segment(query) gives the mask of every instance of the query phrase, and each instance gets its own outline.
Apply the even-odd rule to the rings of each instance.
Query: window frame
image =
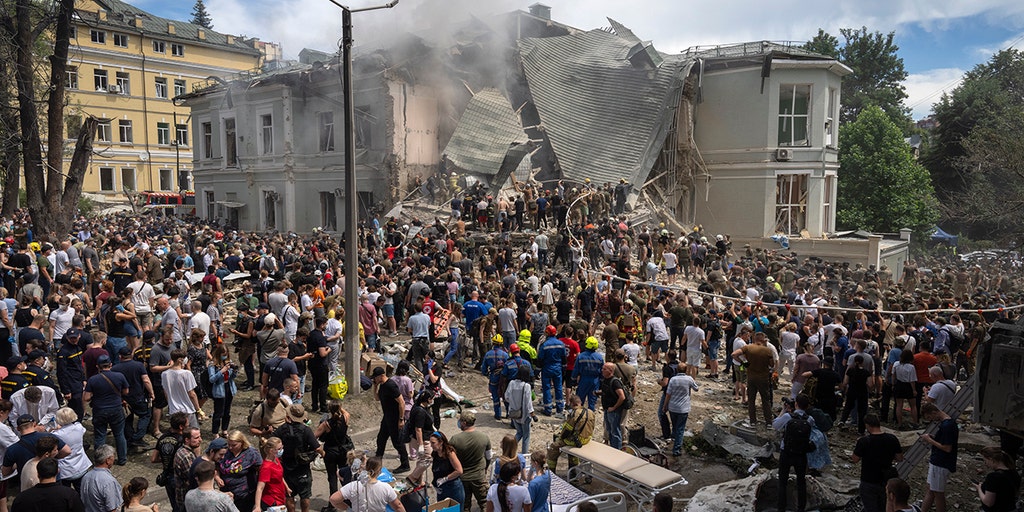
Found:
[[[106,45],[106,31],[95,29],[90,29],[90,39],[92,43]]]
[[[131,95],[131,84],[130,73],[121,71],[117,71],[115,74],[115,83],[118,88],[118,94],[129,96]]]
[[[260,136],[259,140],[260,144],[260,155],[272,155],[274,151],[273,113],[269,112],[259,114],[260,123],[259,126],[260,132]]]
[[[130,40],[128,34],[114,32],[112,38],[114,46],[122,48],[128,48]],[[123,43],[119,45],[119,38],[121,43]]]
[[[66,71],[66,78],[65,88],[69,90],[79,90],[78,70],[78,66],[67,66]]]
[[[172,57],[185,57],[185,45],[180,43],[175,43],[170,43],[171,48],[170,53]]]
[[[803,83],[781,84],[779,88],[779,104],[777,137],[779,147],[811,147],[812,128],[810,122],[814,89],[813,84]],[[798,93],[798,88],[806,90],[806,112],[800,114],[796,113]],[[797,133],[796,126],[799,119],[803,120],[804,131],[802,139],[796,139]],[[790,110],[785,114],[782,108],[783,96],[787,91]],[[783,136],[786,131],[787,121],[789,126],[789,141],[784,140]]]
[[[155,39],[152,41],[153,45],[153,50],[155,53],[166,54],[166,42],[162,40],[157,40]]]
[[[188,135],[189,131],[187,123],[180,123],[175,125],[175,134],[174,143],[180,146],[189,147],[189,137]]]
[[[123,167],[120,169],[121,185],[121,189],[124,190],[125,188],[125,181],[126,172],[131,172],[131,179],[132,187],[126,189],[134,192],[138,190],[137,176],[137,169],[133,167]]]
[[[319,191],[321,220],[320,227],[327,231],[337,231],[337,204],[336,197],[333,191]]]
[[[238,141],[237,122],[235,117],[224,117],[222,120],[222,134],[223,134],[225,167],[238,167]]]
[[[123,119],[119,119],[119,142],[122,144],[134,144],[133,139],[133,125],[132,120]]]
[[[109,88],[109,75],[108,70],[104,69],[94,69],[94,87],[97,92],[108,92]]]
[[[317,112],[318,128],[318,151],[322,153],[329,152],[334,152],[336,148],[335,139],[335,133],[334,112],[329,110]],[[327,116],[331,117],[327,121]]]
[[[213,130],[211,121],[200,122],[200,129],[201,133],[204,159],[214,159],[213,142]]]
[[[798,236],[802,230],[808,227],[808,200],[812,171],[777,171],[776,176],[775,222],[774,232],[784,234],[788,236]],[[789,202],[780,202],[784,197]]]
[[[170,123],[164,122],[157,122],[157,144],[163,146],[170,146],[172,141],[170,127]]]
[[[174,86],[174,97],[182,96],[187,93],[187,85],[186,80],[182,79],[174,79],[173,88]],[[179,85],[180,87],[180,93],[179,90]]]
[[[170,168],[160,168],[158,171],[158,182],[159,190],[165,192],[174,190],[174,170]],[[167,183],[168,185],[165,189],[164,184],[165,172],[167,176]]]
[[[98,122],[95,140],[98,142],[112,143],[112,124],[110,119],[102,119]]]
[[[117,188],[116,176],[114,167],[104,166],[98,167],[99,177],[99,190],[102,192],[116,192]],[[109,172],[110,186],[109,188],[104,188],[104,172]]]
[[[154,82],[154,94],[157,98],[164,99],[168,99],[168,85],[166,77],[155,77]]]

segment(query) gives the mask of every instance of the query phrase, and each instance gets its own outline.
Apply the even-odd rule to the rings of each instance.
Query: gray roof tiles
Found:
[[[446,157],[463,171],[490,176],[497,174],[510,150],[514,147],[527,144],[528,139],[521,126],[520,119],[503,93],[494,88],[486,88],[476,93],[469,103],[445,149]]]

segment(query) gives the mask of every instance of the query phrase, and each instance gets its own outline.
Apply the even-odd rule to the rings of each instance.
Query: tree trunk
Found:
[[[40,234],[47,233],[51,230],[46,224],[47,214],[44,202],[45,181],[43,170],[43,159],[34,93],[33,33],[31,16],[34,8],[32,0],[16,0],[16,32],[14,40],[16,69],[15,74],[18,97],[19,120],[27,197],[27,204],[34,226],[34,232]]]
[[[18,138],[18,120],[17,111],[10,107],[5,109],[0,114],[0,127],[7,132],[9,140],[4,146],[0,158],[0,167],[4,171],[3,183],[2,206],[0,214],[7,218],[11,218],[18,206],[21,171],[20,147],[16,142]]]

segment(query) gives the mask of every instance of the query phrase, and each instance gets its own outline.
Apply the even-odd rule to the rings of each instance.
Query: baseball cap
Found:
[[[374,378],[378,376],[385,375],[385,369],[382,367],[378,366],[373,369],[372,374],[372,378]]]
[[[129,356],[133,353],[132,352],[131,348],[127,346],[123,347],[121,347],[117,353],[121,356]]]
[[[41,350],[36,349],[30,352],[27,357],[26,361],[29,361],[37,359],[46,357],[46,353]]]
[[[10,356],[6,362],[6,367],[10,368],[14,367],[26,360],[25,357],[19,356]]]
[[[227,439],[219,437],[210,442],[208,447],[207,452],[217,451],[223,449],[227,449]]]
[[[97,365],[100,366],[107,365],[111,364],[111,360],[109,356],[107,355],[101,355],[97,360]]]
[[[28,414],[21,414],[17,419],[17,426],[20,427],[26,424],[35,423],[36,419],[32,415]]]
[[[265,309],[269,310],[270,308],[269,304],[265,302],[260,302],[257,307],[257,309]]]
[[[75,328],[70,328],[65,332],[65,336],[69,338],[76,337],[80,337],[81,335],[81,331]]]

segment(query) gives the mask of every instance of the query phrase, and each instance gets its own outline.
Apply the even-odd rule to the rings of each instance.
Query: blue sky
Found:
[[[819,27],[837,36],[840,28],[867,26],[869,30],[894,31],[909,76],[906,85],[915,120],[927,115],[942,91],[955,87],[964,72],[989,59],[994,52],[1012,45],[1024,50],[1024,2],[1017,0],[842,0],[830,3],[806,0],[721,0],[700,5],[674,0],[542,0],[551,7],[553,19],[586,30],[610,25],[605,18],[611,17],[631,28],[639,37],[652,40],[660,51],[673,52],[697,45],[709,45],[758,40],[804,41],[816,34]],[[205,0],[216,30],[282,43],[286,57],[294,58],[302,48],[309,47],[328,51],[338,46],[341,11],[327,0]],[[381,39],[397,32],[442,26],[448,21],[525,8],[536,0],[402,0],[393,10],[355,14],[356,43]],[[193,0],[126,0],[160,17],[190,19]],[[387,0],[347,0],[352,8],[383,3]]]

